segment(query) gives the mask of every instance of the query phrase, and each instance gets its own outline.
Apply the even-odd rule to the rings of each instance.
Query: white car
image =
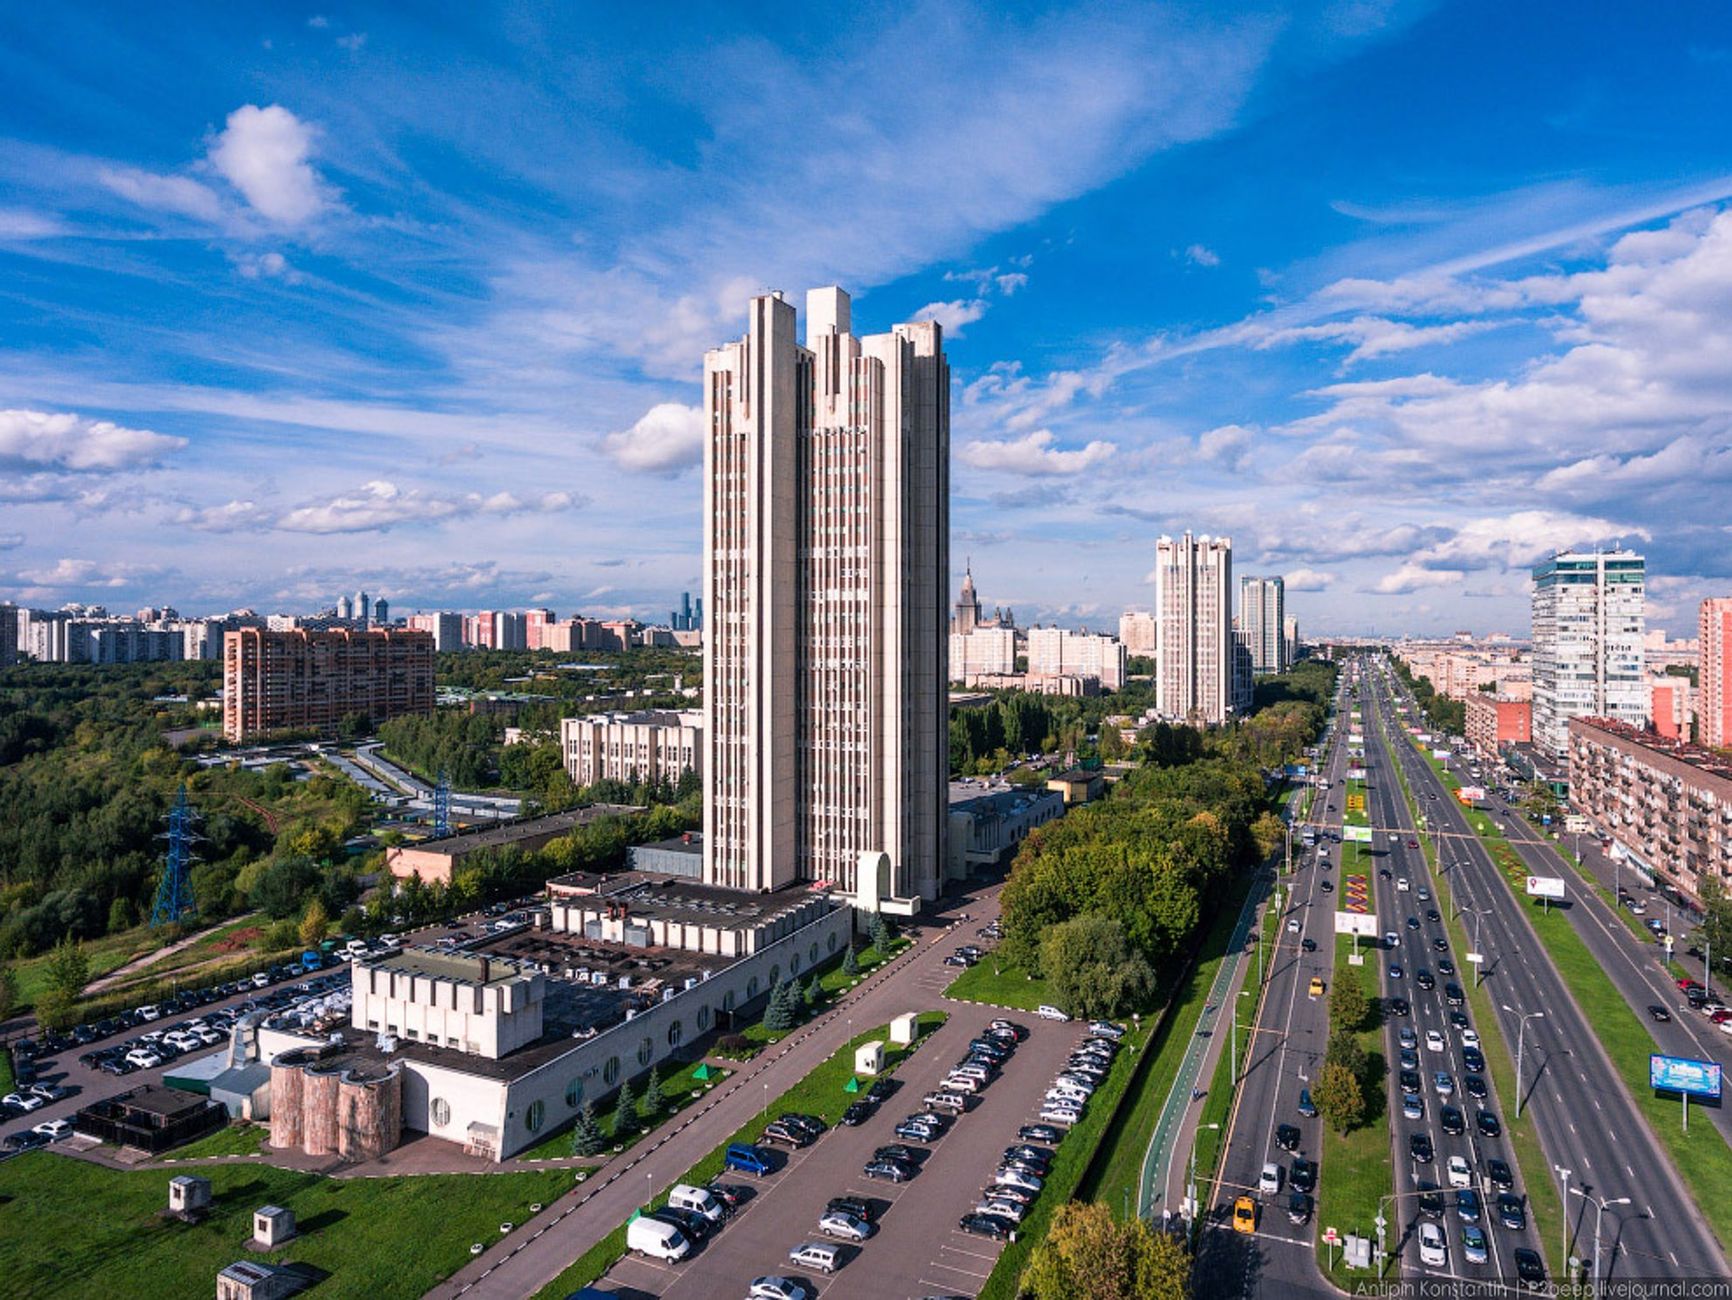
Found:
[[[990,1215],[1009,1220],[1014,1223],[1021,1223],[1026,1213],[1026,1207],[1010,1199],[988,1197],[975,1207],[974,1213]]]
[[[140,1069],[148,1069],[162,1065],[162,1059],[156,1052],[145,1049],[134,1049],[126,1054],[125,1060]]]
[[[1049,1106],[1040,1111],[1038,1115],[1039,1122],[1066,1128],[1073,1126],[1081,1120],[1080,1112],[1074,1109]]]
[[[1299,933],[1301,928],[1298,919],[1290,919],[1287,924],[1286,928],[1289,933]]]
[[[818,1225],[820,1231],[829,1236],[854,1241],[863,1241],[872,1234],[872,1225],[866,1221],[848,1213],[836,1211],[824,1214],[820,1219]]]
[[[0,1103],[28,1113],[38,1109],[45,1104],[44,1099],[28,1092],[14,1092],[6,1095]]]
[[[1274,1162],[1267,1162],[1262,1168],[1258,1182],[1258,1190],[1260,1194],[1273,1196],[1279,1193],[1282,1183],[1282,1167]]]
[[[1459,1155],[1452,1155],[1447,1162],[1447,1178],[1450,1186],[1454,1188],[1470,1188],[1472,1184],[1472,1176],[1471,1169],[1465,1158]]]
[[[1467,1028],[1460,1032],[1461,1043],[1465,1047],[1480,1048],[1480,1037],[1475,1029]]]
[[[1038,1193],[1042,1189],[1043,1180],[1035,1175],[1014,1169],[1003,1169],[996,1172],[994,1179],[996,1185],[1034,1193]]]
[[[31,1131],[41,1135],[52,1141],[58,1141],[71,1136],[73,1132],[72,1123],[63,1119],[57,1119],[37,1124]]]
[[[775,1275],[769,1275],[754,1279],[750,1286],[749,1293],[750,1300],[805,1300],[811,1293],[803,1283],[797,1280]]]
[[[1403,892],[1409,891],[1410,887],[1410,883],[1407,878],[1399,878],[1396,883],[1398,891]]]
[[[1444,1041],[1440,1032],[1436,1030],[1426,1030],[1425,1043],[1427,1051],[1442,1053],[1445,1049]]]
[[[1040,1005],[1036,1013],[1038,1017],[1050,1021],[1067,1022],[1072,1018],[1054,1005]]]
[[[1400,941],[1400,937],[1398,933],[1394,931],[1385,932],[1384,939],[1386,947],[1393,949],[1399,947]]]
[[[1420,1225],[1420,1254],[1421,1262],[1429,1267],[1442,1268],[1447,1267],[1447,1248],[1445,1235],[1441,1227],[1434,1223],[1422,1221]]]

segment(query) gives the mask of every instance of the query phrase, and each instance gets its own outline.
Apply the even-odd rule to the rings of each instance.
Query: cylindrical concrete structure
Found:
[[[303,1150],[310,1155],[336,1154],[339,1144],[339,1116],[338,1099],[340,1074],[336,1068],[313,1066],[306,1068],[303,1084]]]
[[[303,1068],[298,1062],[289,1062],[296,1053],[287,1053],[276,1058],[271,1065],[271,1099],[270,1142],[273,1147],[281,1149],[299,1148],[303,1140]]]
[[[389,1067],[379,1072],[352,1070],[343,1075],[339,1092],[339,1153],[346,1159],[359,1161],[378,1158],[395,1147],[401,1137],[401,1079],[397,1068]]]

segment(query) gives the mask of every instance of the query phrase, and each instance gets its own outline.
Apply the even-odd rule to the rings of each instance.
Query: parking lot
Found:
[[[752,1279],[769,1273],[798,1278],[812,1294],[859,1295],[891,1296],[976,1295],[991,1271],[1001,1248],[995,1241],[958,1230],[958,1219],[976,1206],[1004,1148],[1017,1142],[1017,1129],[1036,1120],[1042,1098],[1085,1028],[1080,1024],[1048,1023],[1018,1012],[1008,1016],[1031,1033],[965,1115],[933,1143],[915,1178],[900,1185],[864,1178],[860,1171],[877,1147],[898,1141],[892,1130],[967,1052],[968,1042],[1003,1012],[987,1007],[950,1004],[950,1018],[899,1071],[900,1089],[859,1127],[836,1127],[810,1147],[789,1153],[778,1171],[758,1181],[732,1174],[726,1181],[750,1185],[755,1195],[693,1257],[673,1266],[628,1255],[609,1274],[605,1285],[623,1292],[688,1299],[747,1294]],[[841,1247],[842,1264],[830,1278],[795,1268],[787,1253],[802,1242],[822,1239],[815,1226],[826,1201],[843,1195],[869,1200],[878,1211],[879,1230],[862,1244]]]

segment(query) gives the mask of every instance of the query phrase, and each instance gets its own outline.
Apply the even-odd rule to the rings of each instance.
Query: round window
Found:
[[[681,1021],[676,1019],[669,1027],[667,1035],[668,1046],[678,1048],[683,1038],[683,1025]]]
[[[699,1008],[696,1015],[697,1028],[701,1032],[706,1031],[711,1023],[711,1009],[706,1005]]]
[[[617,1057],[610,1057],[603,1068],[603,1076],[604,1084],[610,1087],[617,1083],[620,1073],[620,1064]]]
[[[540,1131],[545,1121],[545,1103],[538,1099],[530,1104],[526,1113],[525,1121],[528,1131],[533,1134]]]
[[[818,946],[815,940],[809,946],[808,957],[809,961],[814,962],[818,961]]]
[[[834,953],[838,946],[838,935],[833,931],[828,935],[827,942],[827,948],[830,953]]]
[[[574,1077],[568,1084],[565,1091],[565,1100],[568,1107],[575,1109],[579,1107],[582,1101],[584,1093],[584,1086],[582,1080]]]
[[[653,1043],[650,1038],[646,1037],[641,1040],[636,1053],[639,1065],[648,1065],[653,1053]]]
[[[451,1111],[449,1103],[444,1097],[434,1097],[430,1104],[430,1113],[433,1125],[442,1128],[449,1124],[451,1119]]]
[[[730,990],[724,994],[722,1002],[722,1012],[730,1014],[735,1010],[736,998],[734,991]]]

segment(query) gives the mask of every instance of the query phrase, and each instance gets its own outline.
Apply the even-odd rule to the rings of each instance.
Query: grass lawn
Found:
[[[709,1066],[709,1078],[700,1082],[691,1076],[696,1066],[682,1067],[677,1077],[685,1086],[665,1103],[663,1110],[652,1126],[641,1125],[630,1134],[622,1145],[626,1149],[657,1129],[670,1118],[697,1100],[732,1073],[723,1067]],[[571,1157],[574,1119],[515,1157],[524,1160],[541,1160]],[[597,1123],[608,1145],[596,1158],[603,1159],[612,1154],[614,1142],[614,1112],[611,1107],[596,1113]],[[663,1092],[665,1097],[672,1079],[663,1078]]]
[[[215,1156],[260,1154],[262,1144],[268,1135],[268,1129],[262,1125],[235,1123],[165,1154],[165,1159],[177,1161]]]
[[[0,1164],[0,1202],[6,1203],[7,1230],[0,1234],[0,1290],[35,1297],[102,1295],[185,1296],[210,1294],[217,1271],[244,1256],[253,1210],[268,1203],[292,1208],[303,1235],[269,1257],[274,1263],[303,1262],[331,1274],[317,1291],[337,1298],[419,1295],[469,1261],[471,1242],[497,1243],[501,1221],[525,1222],[532,1203],[552,1201],[572,1186],[565,1169],[494,1175],[443,1175],[371,1179],[336,1179],[249,1163],[200,1167],[213,1184],[213,1213],[193,1227],[157,1217],[166,1204],[168,1171],[160,1168],[124,1172],[39,1150]]]
[[[1000,960],[994,952],[988,952],[977,964],[962,971],[946,990],[946,996],[954,999],[987,1004],[1033,1012],[1041,1005],[1051,1003],[1052,997],[1044,979],[1030,976],[1020,966]]]
[[[1387,1066],[1380,1023],[1375,1015],[1357,1035],[1366,1054],[1372,1087],[1367,1089],[1365,1115],[1360,1125],[1344,1136],[1325,1123],[1317,1195],[1317,1254],[1319,1269],[1335,1284],[1351,1291],[1354,1284],[1377,1279],[1376,1269],[1348,1269],[1339,1248],[1334,1250],[1335,1268],[1330,1268],[1331,1248],[1322,1241],[1321,1228],[1333,1227],[1343,1235],[1355,1233],[1372,1237],[1380,1198],[1394,1192],[1389,1120]],[[1339,988],[1344,981],[1357,981],[1370,1004],[1376,1007],[1379,997],[1374,952],[1360,967],[1349,964],[1353,936],[1337,935],[1332,988]]]
[[[160,946],[159,936],[154,935],[148,926],[141,926],[117,934],[86,941],[83,946],[89,962],[90,978],[94,980],[111,972],[135,958]],[[34,1005],[35,1000],[46,990],[46,973],[51,954],[45,954],[17,961],[14,966],[18,984],[18,1001],[20,1008]]]
[[[1135,1213],[1148,1146],[1214,984],[1252,877],[1248,873],[1240,886],[1221,905],[1203,939],[1199,959],[1171,997],[1145,1052],[1138,1054],[1144,1065],[1134,1082],[1134,1100],[1120,1111],[1103,1136],[1102,1148],[1110,1154],[1091,1168],[1079,1191],[1080,1198],[1104,1203],[1117,1214]],[[1212,1105],[1216,1097],[1212,1089],[1207,1099]]]
[[[858,972],[853,975],[844,974],[841,968],[842,957],[831,957],[820,969],[819,978],[820,996],[808,1011],[813,1014],[825,1008],[844,992],[852,988],[872,972],[910,947],[913,941],[903,936],[898,936],[891,940],[887,952],[880,954],[874,945],[869,944],[857,951]],[[757,1020],[735,1032],[749,1042],[749,1048],[742,1052],[718,1051],[712,1053],[728,1059],[749,1060],[765,1047],[775,1043],[803,1026],[803,1021],[790,1030],[772,1031],[765,1027],[761,1011]]]
[[[886,1041],[886,1073],[892,1072],[948,1018],[944,1012],[926,1012],[919,1015],[919,1032],[914,1045],[900,1049],[888,1043],[889,1025],[881,1025],[857,1035],[824,1062],[765,1107],[765,1114],[792,1111],[814,1114],[833,1126],[856,1095],[843,1090],[853,1075],[854,1053],[857,1047],[872,1040]],[[623,1222],[534,1296],[534,1300],[559,1300],[600,1278],[625,1251],[625,1226]],[[729,1136],[672,1183],[702,1184],[722,1174],[725,1149],[732,1143],[753,1141],[762,1129],[763,1117],[758,1116]],[[655,1199],[660,1201],[669,1188],[658,1190]]]
[[[0,1049],[0,1092],[10,1093],[15,1087],[15,1076],[10,1049]]]

